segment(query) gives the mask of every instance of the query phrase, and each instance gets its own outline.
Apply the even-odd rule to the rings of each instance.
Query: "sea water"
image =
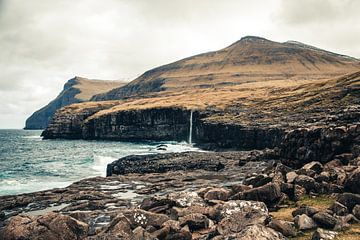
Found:
[[[85,178],[97,176],[105,176],[107,164],[122,157],[133,154],[144,154],[191,151],[198,151],[193,146],[186,143],[168,142],[135,142],[101,141],[69,140],[44,140],[40,137],[41,131],[17,130],[0,130],[0,195],[5,195],[25,193],[67,186],[74,182]],[[167,144],[166,150],[157,150],[158,144]]]

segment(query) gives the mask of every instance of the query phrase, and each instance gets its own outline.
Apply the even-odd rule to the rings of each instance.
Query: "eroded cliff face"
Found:
[[[122,140],[154,140],[161,141],[168,140],[183,141],[187,140],[189,136],[190,120],[190,111],[185,109],[177,108],[154,108],[156,109],[134,110],[116,112],[87,120],[84,124],[82,131],[83,137],[85,139],[99,139]]]
[[[42,133],[43,138],[46,139],[64,138],[65,139],[81,139],[83,138],[82,134],[83,122],[90,116],[101,110],[109,108],[117,104],[117,102],[101,102],[97,103],[92,101],[91,103],[81,104],[75,104],[62,108],[55,113],[52,119],[51,123]]]

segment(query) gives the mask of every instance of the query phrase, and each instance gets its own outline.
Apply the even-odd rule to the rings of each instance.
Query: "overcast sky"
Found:
[[[356,0],[250,0],[115,0],[0,0],[0,128],[22,128],[27,117],[33,112],[46,104],[58,94],[66,81],[76,75],[90,78],[105,79],[132,79],[151,68],[192,55],[225,47],[247,35],[261,36],[276,41],[296,40],[332,51],[360,58],[360,1]]]

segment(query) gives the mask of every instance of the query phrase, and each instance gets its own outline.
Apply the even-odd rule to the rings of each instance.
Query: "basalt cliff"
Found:
[[[25,129],[45,129],[48,125],[52,118],[55,112],[59,109],[65,106],[75,103],[79,103],[89,101],[94,95],[109,91],[109,90],[125,85],[125,82],[119,81],[97,80],[93,80],[80,77],[76,76],[66,82],[60,94],[53,100],[48,104],[35,112],[27,119],[25,125]]]
[[[168,140],[187,141],[190,135],[193,142],[206,149],[236,149],[245,150],[271,148],[277,148],[289,158],[310,160],[321,155],[326,160],[332,156],[325,156],[324,152],[331,148],[333,154],[352,151],[356,148],[348,144],[354,138],[349,131],[358,125],[359,115],[360,60],[320,49],[294,41],[279,43],[262,38],[248,36],[223,49],[191,57],[150,70],[126,85],[92,97],[93,101],[71,105],[57,111],[51,123],[43,133],[44,138],[71,138],[121,140]],[[306,147],[315,142],[319,145],[314,150]],[[338,140],[338,134],[344,134],[342,138]]]

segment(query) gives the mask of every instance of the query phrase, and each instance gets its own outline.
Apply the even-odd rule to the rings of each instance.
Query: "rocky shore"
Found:
[[[352,229],[358,225],[360,216],[360,158],[351,153],[336,155],[326,161],[312,161],[297,167],[289,167],[281,156],[280,151],[267,149],[262,150],[227,152],[194,152],[137,156],[129,156],[109,164],[106,178],[100,177],[81,180],[65,188],[12,196],[0,196],[1,239],[284,239],[288,238],[303,239],[340,239],[351,231],[352,240],[360,237],[360,233]],[[326,196],[326,205],[311,204]]]

